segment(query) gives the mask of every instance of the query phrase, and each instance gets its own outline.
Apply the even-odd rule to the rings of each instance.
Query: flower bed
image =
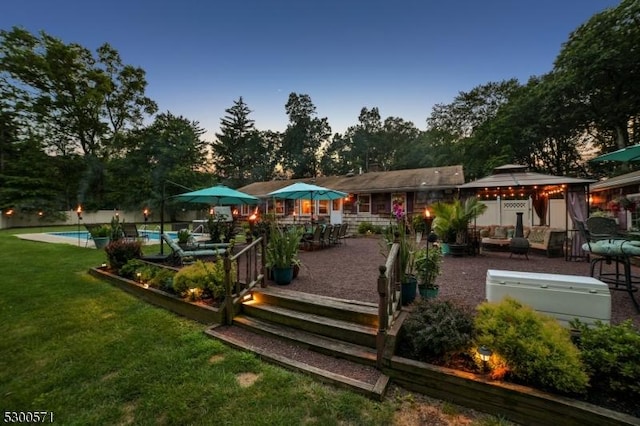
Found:
[[[201,302],[192,302],[161,290],[153,288],[148,286],[112,273],[104,267],[99,268],[93,268],[89,270],[90,274],[114,285],[121,289],[130,293],[141,299],[180,315],[204,324],[222,323],[224,311],[220,308],[206,305]]]
[[[509,298],[500,303],[479,305],[476,313],[467,306],[444,300],[416,303],[399,331],[395,356],[388,362],[390,369],[387,373],[400,384],[410,389],[496,414],[500,414],[520,422],[549,424],[559,415],[570,423],[583,424],[640,424],[640,411],[637,404],[640,372],[640,335],[629,321],[616,326],[600,325],[590,328],[578,322],[571,323],[576,331],[572,335],[552,318],[542,315]]]

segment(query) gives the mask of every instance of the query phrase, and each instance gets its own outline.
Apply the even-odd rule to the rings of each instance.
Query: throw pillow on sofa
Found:
[[[494,238],[501,239],[506,239],[507,237],[507,229],[504,227],[496,227],[494,233]]]

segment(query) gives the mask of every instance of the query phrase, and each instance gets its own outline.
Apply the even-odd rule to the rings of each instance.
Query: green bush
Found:
[[[448,300],[430,300],[422,299],[414,304],[413,310],[403,324],[400,336],[399,351],[402,355],[422,361],[433,361],[437,359],[445,360],[449,357],[465,352],[471,347],[474,337],[474,315],[471,307]]]
[[[555,319],[541,314],[513,299],[507,298],[499,303],[484,303],[479,306],[475,321],[478,345],[488,346],[506,365],[508,379],[547,390],[573,393],[584,393],[589,379],[580,358],[580,352],[572,342],[569,331],[561,326]]]
[[[174,292],[173,285],[173,278],[176,273],[175,271],[159,266],[153,265],[138,259],[131,259],[119,271],[119,275],[126,278],[142,282],[146,284],[150,287],[155,288],[172,293]]]
[[[184,297],[193,297],[194,294],[200,294],[203,296],[210,296],[217,300],[223,297],[225,293],[224,281],[225,277],[224,268],[224,258],[219,258],[214,262],[203,262],[198,260],[193,264],[185,267],[176,273],[173,279],[173,287],[176,293]],[[231,271],[232,279],[232,283],[235,282],[236,272],[237,268],[233,262]]]
[[[156,272],[152,278],[148,282],[149,286],[156,288],[169,293],[174,293],[173,282],[174,277],[177,272],[164,268],[156,268]]]
[[[130,259],[126,264],[121,267],[119,271],[119,275],[125,278],[131,279],[135,278],[138,271],[148,265],[140,259]]]
[[[139,241],[134,241],[119,239],[121,240],[110,241],[105,248],[107,255],[107,259],[111,268],[118,271],[129,261],[132,259],[138,259],[142,257],[142,243]]]
[[[378,235],[383,233],[384,229],[382,226],[376,225],[370,222],[364,221],[365,222],[360,222],[357,229],[358,234],[365,234],[369,233]]]
[[[591,386],[609,393],[626,398],[637,400],[640,396],[640,334],[629,319],[615,326],[597,323],[595,327],[590,328],[576,320],[570,325],[581,332],[577,343],[591,380]]]

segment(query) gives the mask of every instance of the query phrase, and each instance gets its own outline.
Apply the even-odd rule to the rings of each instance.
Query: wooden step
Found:
[[[243,311],[246,315],[306,331],[363,346],[374,348],[376,347],[376,340],[377,328],[308,313],[298,311],[278,306],[260,303],[254,300],[243,303]]]
[[[253,293],[254,300],[263,303],[280,306],[290,309],[345,321],[353,322],[372,327],[378,327],[378,308],[376,304],[360,301],[342,299],[283,289],[276,287],[269,287],[257,289]]]
[[[291,342],[318,352],[356,362],[360,364],[374,366],[376,365],[376,350],[372,348],[358,345],[300,330],[261,320],[256,318],[241,315],[234,318],[234,324],[252,331],[272,337],[277,337]]]
[[[215,325],[205,330],[206,334],[223,342],[237,349],[249,351],[256,354],[262,359],[289,369],[307,374],[317,378],[324,382],[354,391],[376,400],[382,400],[389,383],[389,377],[374,368],[312,351],[302,346],[294,345],[276,337],[268,337],[237,326],[225,326]]]

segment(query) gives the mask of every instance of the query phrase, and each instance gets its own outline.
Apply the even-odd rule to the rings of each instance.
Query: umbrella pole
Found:
[[[165,185],[167,185],[163,182],[161,198],[161,202],[160,221],[161,221],[160,228],[160,254],[164,256],[164,246],[163,242],[164,226],[164,220],[165,198]]]

